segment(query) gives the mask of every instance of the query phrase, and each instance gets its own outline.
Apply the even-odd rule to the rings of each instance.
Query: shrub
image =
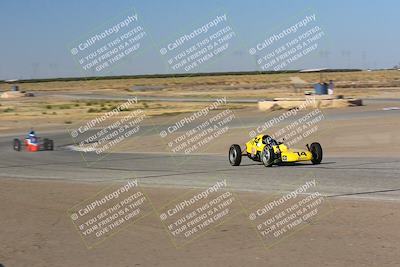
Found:
[[[68,109],[72,108],[68,105],[63,105],[59,106],[59,109]]]

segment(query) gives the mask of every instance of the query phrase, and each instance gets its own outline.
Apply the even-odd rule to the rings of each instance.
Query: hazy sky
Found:
[[[12,1],[0,0],[0,79],[83,76],[90,75],[120,75],[166,73],[180,72],[172,69],[167,62],[172,52],[166,56],[160,55],[160,50],[184,34],[192,32],[218,16],[226,14],[227,20],[224,25],[229,27],[235,36],[229,41],[229,48],[199,67],[189,72],[239,71],[260,70],[260,66],[256,64],[257,56],[249,54],[249,49],[256,46],[272,34],[281,32],[308,15],[316,14],[314,25],[320,26],[325,36],[318,41],[318,49],[297,60],[286,68],[381,68],[392,67],[400,62],[400,51],[399,18],[400,2],[395,0],[371,1],[359,0],[311,1],[297,0],[219,1],[125,0],[118,1],[80,0],[57,1],[51,0]],[[131,23],[142,26],[146,34],[139,49],[103,72],[85,71],[70,52],[72,48],[95,33],[99,33],[125,18],[128,14],[138,14],[138,22]],[[182,51],[190,46],[182,46]],[[265,50],[258,55],[262,57]]]

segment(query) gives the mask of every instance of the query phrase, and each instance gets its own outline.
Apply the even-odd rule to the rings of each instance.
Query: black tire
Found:
[[[261,154],[261,160],[265,167],[271,167],[273,165],[275,157],[275,153],[274,153],[273,149],[264,148],[264,149]]]
[[[48,150],[48,145],[49,139],[45,138],[43,140],[43,150]]]
[[[228,154],[229,161],[232,166],[239,166],[241,162],[242,156],[242,154],[240,146],[236,144],[234,144],[230,147],[229,152],[229,156]]]
[[[53,151],[54,149],[54,144],[53,140],[49,140],[48,142],[49,146],[48,144],[48,150],[49,150]]]
[[[310,152],[311,152],[313,156],[312,160],[311,160],[313,164],[320,164],[322,160],[323,156],[323,153],[321,145],[319,143],[315,142],[310,145]]]
[[[21,151],[21,141],[19,139],[15,138],[13,141],[13,149],[16,151]]]
[[[54,144],[53,140],[52,140],[45,138],[43,141],[44,150],[54,150]]]

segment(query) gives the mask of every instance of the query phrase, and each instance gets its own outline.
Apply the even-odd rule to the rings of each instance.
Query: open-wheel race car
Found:
[[[315,142],[310,145],[306,145],[307,149],[294,149],[289,147],[281,142],[278,142],[268,135],[258,135],[246,143],[243,151],[240,146],[236,144],[232,145],[229,150],[229,161],[232,166],[239,166],[243,156],[248,156],[251,160],[262,162],[265,167],[270,167],[275,164],[277,165],[287,163],[291,163],[305,161],[310,161],[314,164],[320,164],[322,160],[323,154],[321,145],[319,143]]]
[[[33,152],[49,150],[54,150],[54,141],[50,139],[37,137],[35,133],[31,131],[28,136],[24,139],[23,140],[16,138],[13,141],[13,149],[16,151],[21,151],[23,147],[26,151]]]

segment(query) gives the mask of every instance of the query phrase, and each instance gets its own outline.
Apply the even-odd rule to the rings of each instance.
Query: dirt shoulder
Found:
[[[317,265],[332,266],[392,266],[400,264],[400,232],[396,231],[400,215],[397,211],[398,202],[391,202],[344,199],[329,199],[333,210],[327,215],[310,223],[307,227],[267,250],[263,245],[245,215],[239,215],[215,228],[193,242],[179,249],[175,248],[156,215],[152,214],[126,228],[92,249],[87,249],[80,238],[67,213],[68,209],[106,187],[106,184],[91,184],[57,181],[23,181],[3,179],[0,183],[0,208],[3,214],[0,222],[2,242],[0,251],[0,263],[6,266],[171,266],[304,266]],[[156,207],[178,195],[185,193],[188,189],[144,188]],[[252,203],[264,199],[267,195],[251,193],[237,193],[243,203]]]

